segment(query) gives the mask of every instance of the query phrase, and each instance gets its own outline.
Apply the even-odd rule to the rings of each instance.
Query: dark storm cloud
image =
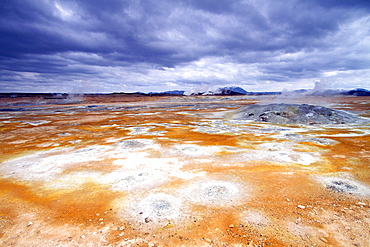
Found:
[[[24,79],[35,87],[67,83],[63,88],[68,88],[67,82],[92,81],[109,90],[118,90],[121,81],[124,88],[156,85],[156,80],[162,82],[161,87],[168,85],[185,86],[202,83],[227,83],[242,81],[247,85],[253,84],[250,80],[282,82],[297,79],[308,79],[319,78],[323,72],[366,69],[369,65],[369,52],[364,52],[369,46],[369,29],[363,28],[370,23],[370,4],[366,1],[356,1],[312,0],[302,1],[288,0],[283,2],[271,1],[185,0],[181,1],[151,0],[111,0],[107,1],[89,0],[3,0],[0,4],[0,78],[4,81],[18,81]],[[234,68],[238,68],[237,72],[226,74]],[[36,73],[33,77],[28,73]],[[58,78],[58,83],[52,78]],[[202,75],[196,71],[203,71]]]
[[[346,8],[365,8],[370,9],[370,2],[366,0],[326,0],[328,1],[315,0],[314,2],[324,7],[329,8],[343,7]]]

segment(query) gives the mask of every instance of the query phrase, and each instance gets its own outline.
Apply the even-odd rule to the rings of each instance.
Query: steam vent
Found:
[[[370,97],[337,96],[297,98],[289,99],[292,104],[277,104],[275,96],[266,95],[210,96],[152,96],[115,94],[111,95],[78,95],[74,97],[57,98],[19,97],[0,98],[0,246],[46,246],[50,247],[89,246],[131,247],[200,246],[218,247],[229,246],[272,246],[276,247],[303,246],[354,246],[369,247],[370,242],[370,126],[367,120],[370,116]]]

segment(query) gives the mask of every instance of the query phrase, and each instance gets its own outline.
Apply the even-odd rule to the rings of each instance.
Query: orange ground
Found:
[[[288,100],[269,97],[116,97],[103,97],[80,98],[57,104],[54,100],[32,99],[1,99],[0,132],[1,137],[0,176],[0,246],[29,246],[370,246],[370,136],[369,125],[316,127],[286,126],[236,121],[229,118],[232,111],[246,104]],[[316,97],[318,98],[288,99],[295,103],[313,103],[339,109],[354,111],[364,117],[370,117],[370,97]],[[350,193],[333,191],[324,182],[333,178],[337,181],[354,181],[352,186],[358,185],[358,192]]]

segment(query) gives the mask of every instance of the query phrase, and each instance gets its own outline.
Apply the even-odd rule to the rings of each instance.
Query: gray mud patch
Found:
[[[134,215],[139,217],[139,221],[148,223],[151,221],[155,222],[159,222],[165,220],[172,220],[178,218],[181,214],[182,203],[181,199],[175,197],[167,194],[161,193],[157,193],[155,194],[151,194],[144,198],[140,201],[134,205],[136,209],[132,212]]]
[[[248,105],[240,108],[234,112],[233,117],[235,119],[251,120],[257,122],[265,122],[281,124],[291,124],[314,125],[339,124],[360,124],[369,121],[364,118],[359,117],[344,111],[336,110],[321,106],[317,106],[305,104],[271,104],[267,105]]]
[[[196,204],[207,205],[222,206],[226,206],[235,205],[239,203],[245,199],[247,193],[243,189],[241,185],[236,183],[223,181],[213,180],[207,181],[198,181],[191,184],[185,191],[184,196],[188,200]]]
[[[370,196],[370,187],[357,181],[351,179],[338,177],[333,177],[319,176],[321,177],[317,177],[317,179],[328,191],[340,194],[345,194],[363,196]]]

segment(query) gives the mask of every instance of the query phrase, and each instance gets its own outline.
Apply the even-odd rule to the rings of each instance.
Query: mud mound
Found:
[[[237,204],[246,194],[245,191],[241,192],[241,186],[236,183],[214,180],[209,180],[207,181],[199,181],[194,183],[188,187],[188,191],[184,193],[186,198],[194,203],[197,203],[205,205],[222,205],[224,206]]]
[[[295,124],[312,125],[335,124],[344,124],[363,123],[364,119],[343,111],[336,110],[321,106],[317,106],[305,104],[271,104],[269,105],[248,105],[240,108],[234,113],[233,118],[236,119],[244,119],[259,122],[266,122],[282,124]]]
[[[324,185],[327,190],[337,193],[345,193],[354,195],[365,196],[369,196],[370,194],[370,188],[366,185],[354,180],[345,178],[335,177],[318,177],[317,180]]]
[[[137,208],[139,209],[141,217],[142,217],[144,222],[149,220],[159,221],[162,219],[168,219],[166,220],[177,218],[180,214],[180,209],[182,204],[180,199],[174,197],[163,193],[159,193],[155,194],[152,194],[143,199],[139,204]]]

